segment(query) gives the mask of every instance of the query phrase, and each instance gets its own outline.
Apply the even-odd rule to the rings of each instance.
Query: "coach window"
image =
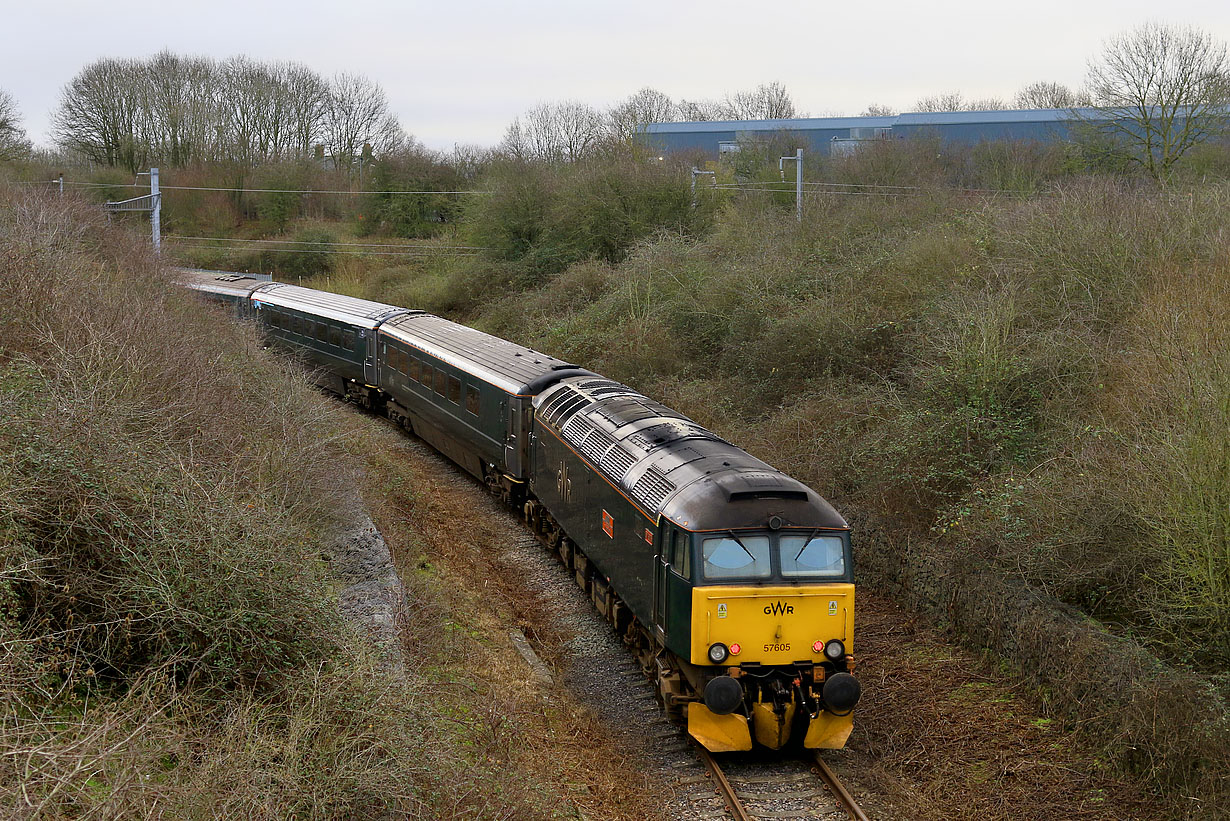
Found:
[[[435,372],[434,387],[434,391],[442,397],[445,393],[447,374],[441,369],[437,368]]]
[[[448,376],[448,398],[452,403],[460,404],[461,400],[461,381],[456,377]]]
[[[476,416],[479,414],[480,405],[479,392],[475,386],[471,385],[466,385],[466,408],[468,412]]]
[[[417,381],[420,379],[421,369],[421,364],[417,358],[409,357],[409,369],[408,374],[411,380]]]
[[[335,347],[341,347],[341,332],[339,328],[335,327],[331,327],[329,330],[330,340],[330,344]]]
[[[343,345],[344,349],[351,351],[355,350],[356,342],[355,334],[353,330],[346,330],[343,334]]]

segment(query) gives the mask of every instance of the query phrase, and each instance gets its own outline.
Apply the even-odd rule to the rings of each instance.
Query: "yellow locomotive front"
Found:
[[[849,544],[847,531],[785,530],[758,533],[732,531],[696,534],[702,559],[698,583],[691,591],[690,662],[700,674],[702,699],[687,704],[688,732],[713,752],[747,750],[754,744],[778,750],[799,733],[803,747],[842,748],[852,728],[852,713],[861,691],[853,674],[854,587],[849,569]]]

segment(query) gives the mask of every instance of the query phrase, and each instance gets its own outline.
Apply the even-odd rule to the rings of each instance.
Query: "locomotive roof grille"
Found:
[[[676,485],[669,480],[655,467],[650,466],[631,488],[632,495],[652,510],[657,511],[661,509],[662,502],[676,490]]]
[[[580,446],[581,452],[589,458],[591,462],[601,465],[605,455],[610,449],[618,447],[615,440],[600,430],[592,429],[582,442]]]
[[[569,386],[561,391],[544,405],[540,412],[542,416],[557,427],[560,427],[562,421],[572,415],[580,408],[590,402],[589,398]]]
[[[592,421],[581,415],[574,415],[560,431],[565,440],[578,447],[594,428]]]
[[[621,482],[625,479],[636,462],[634,457],[617,444],[611,447],[600,462],[600,468]]]

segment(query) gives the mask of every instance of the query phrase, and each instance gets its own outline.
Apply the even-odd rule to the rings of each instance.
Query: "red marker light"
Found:
[[[812,649],[814,653],[822,653],[824,649],[824,643],[822,640],[818,640],[812,644]]]
[[[732,656],[737,656],[741,651],[741,647],[738,643],[734,643],[729,646],[729,651]]]

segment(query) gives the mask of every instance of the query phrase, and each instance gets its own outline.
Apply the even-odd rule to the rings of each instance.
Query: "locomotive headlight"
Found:
[[[832,661],[836,661],[845,655],[845,646],[840,640],[834,639],[827,642],[824,646],[823,650],[825,657]]]
[[[715,664],[719,664],[725,661],[729,654],[728,648],[722,643],[718,642],[711,645],[708,649],[708,659]]]

